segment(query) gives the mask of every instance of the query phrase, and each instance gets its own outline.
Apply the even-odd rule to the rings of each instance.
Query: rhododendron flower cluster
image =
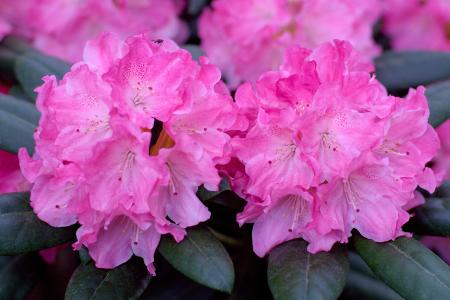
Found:
[[[184,1],[176,0],[104,0],[100,1],[96,0],[67,1],[53,0],[24,0],[18,1],[0,0],[0,39],[2,34],[10,31],[28,37],[33,41],[33,45],[44,52],[72,62],[77,61],[81,59],[84,45],[86,41],[93,38],[103,31],[115,32],[124,38],[134,34],[147,33],[156,38],[165,37],[181,42],[187,38],[187,27],[178,17],[184,5]]]
[[[322,43],[336,38],[350,41],[369,60],[379,53],[379,49],[371,38],[372,27],[380,15],[380,5],[378,0],[359,1],[355,0],[247,0],[215,0],[212,4],[212,9],[205,9],[199,21],[199,34],[201,38],[201,45],[211,60],[221,68],[231,87],[236,87],[242,80],[256,80],[262,72],[277,68],[282,61],[283,54],[286,47],[299,44],[307,48],[314,48]]]
[[[335,242],[347,242],[352,230],[356,229],[365,237],[378,242],[388,241],[407,234],[400,229],[410,217],[406,210],[423,199],[415,191],[418,185],[432,192],[436,184],[436,179],[431,169],[426,166],[439,149],[439,139],[428,121],[429,111],[423,87],[410,91],[405,99],[389,96],[382,85],[371,74],[374,68],[363,60],[348,42],[336,40],[324,44],[312,51],[297,46],[289,49],[284,62],[278,71],[271,71],[262,75],[255,84],[245,83],[238,88],[236,95],[237,104],[250,125],[247,131],[235,133],[232,142],[234,158],[223,170],[230,176],[233,189],[248,201],[244,211],[238,215],[238,223],[255,222],[253,229],[253,245],[255,253],[262,257],[275,246],[285,241],[301,237],[309,242],[308,251],[313,252],[330,249]]]
[[[151,40],[143,35],[132,37],[123,42],[116,35],[104,34],[86,45],[83,62],[75,64],[59,83],[54,76],[43,77],[45,82],[38,90],[37,106],[42,116],[35,135],[36,149],[31,159],[24,148],[19,153],[21,168],[26,178],[33,183],[31,194],[31,204],[38,217],[53,226],[59,227],[79,223],[75,248],[86,246],[99,268],[112,268],[126,261],[134,254],[143,257],[150,272],[154,274],[153,255],[162,234],[170,233],[178,242],[183,239],[187,227],[209,219],[210,213],[195,195],[197,188],[202,185],[211,190],[216,190],[220,180],[215,164],[226,164],[230,138],[225,131],[240,129],[245,123],[239,117],[229,92],[220,80],[220,71],[203,57],[197,64],[190,54],[169,40]]]
[[[384,6],[383,27],[384,32],[390,37],[392,48],[396,50],[433,50],[450,51],[450,1],[446,0],[410,0],[406,1],[402,0],[382,0]]]

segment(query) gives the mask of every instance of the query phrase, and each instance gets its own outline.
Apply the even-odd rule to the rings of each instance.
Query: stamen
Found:
[[[293,210],[294,214],[291,225],[289,229],[289,232],[293,232],[294,230],[297,226],[299,222],[301,217],[303,216],[305,205],[305,200],[302,198],[297,196],[291,195],[293,196],[289,196],[290,199],[293,203]]]
[[[347,201],[353,208],[356,212],[359,212],[359,209],[357,208],[360,198],[360,197],[354,188],[352,183],[350,179],[344,179],[343,184],[344,194]]]

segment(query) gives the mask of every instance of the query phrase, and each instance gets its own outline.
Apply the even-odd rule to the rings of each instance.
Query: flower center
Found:
[[[402,152],[397,149],[401,146],[399,143],[397,143],[385,140],[381,146],[377,149],[375,151],[380,154],[383,155],[393,155],[405,157],[410,155],[410,151]]]
[[[321,133],[320,132],[321,137],[321,141],[322,145],[325,149],[330,149],[328,150],[336,151],[339,149],[339,145],[335,139],[333,135],[330,131],[325,131]]]
[[[273,39],[277,39],[284,35],[286,33],[287,33],[293,36],[296,34],[297,30],[297,26],[294,20],[284,26],[280,28],[280,30],[273,35]]]
[[[152,139],[150,148],[149,152],[150,156],[157,156],[161,148],[171,148],[176,144],[164,128],[161,122],[155,120],[155,124],[153,129],[152,130]]]
[[[291,143],[282,145],[275,150],[276,160],[283,161],[287,160],[293,157],[297,149],[296,143],[292,142]]]

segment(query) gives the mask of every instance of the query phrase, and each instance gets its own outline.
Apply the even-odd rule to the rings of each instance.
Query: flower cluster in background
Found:
[[[37,149],[31,159],[24,148],[19,153],[21,167],[25,176],[33,185],[31,192],[31,204],[39,218],[56,227],[80,223],[76,248],[85,245],[98,267],[112,268],[128,260],[133,253],[144,258],[150,272],[154,274],[153,255],[162,234],[171,233],[178,242],[184,237],[186,227],[195,225],[209,218],[210,213],[195,195],[198,186],[203,185],[211,190],[216,190],[220,180],[215,164],[227,162],[229,137],[224,131],[241,128],[247,124],[238,115],[229,92],[220,80],[220,71],[203,57],[197,64],[188,52],[179,48],[170,40],[151,40],[144,36],[134,36],[123,42],[115,35],[105,34],[87,44],[84,54],[84,61],[74,65],[59,83],[51,76],[44,78],[45,84],[38,88],[37,106],[42,115],[35,137]]]
[[[380,52],[372,37],[372,27],[380,16],[380,6],[377,0],[360,1],[356,0],[253,0],[246,1],[236,0],[214,0],[211,8],[204,11],[199,21],[199,33],[201,40],[201,45],[212,62],[217,64],[223,72],[231,87],[236,87],[241,81],[255,80],[265,71],[276,69],[282,61],[284,51],[286,47],[298,44],[306,48],[315,48],[321,43],[335,39],[349,40],[365,57],[369,61]]]
[[[18,1],[0,0],[0,38],[7,33],[11,32],[29,38],[35,47],[48,54],[73,62],[80,60],[84,44],[90,39],[94,38],[102,32],[107,31],[113,32],[124,38],[134,34],[147,33],[156,38],[169,38],[181,43],[186,39],[188,34],[187,27],[178,17],[185,4],[183,0],[97,0],[68,1],[52,0],[24,0]]]
[[[450,1],[446,0],[379,0],[383,2],[383,30],[390,39],[393,50],[427,50],[450,51]]]

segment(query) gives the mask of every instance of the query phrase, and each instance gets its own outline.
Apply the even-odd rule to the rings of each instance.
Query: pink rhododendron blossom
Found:
[[[18,156],[14,154],[1,150],[0,151],[0,194],[16,192],[22,192],[30,190],[30,185],[26,179],[23,176],[20,170]]]
[[[35,135],[36,149],[31,158],[24,148],[19,151],[21,167],[25,176],[33,185],[31,192],[31,205],[38,216],[51,225],[59,227],[79,223],[75,248],[86,246],[99,268],[112,268],[128,260],[133,254],[143,257],[150,272],[154,274],[153,255],[162,234],[172,234],[177,242],[183,239],[186,227],[192,226],[208,219],[211,214],[195,195],[200,184],[211,190],[217,190],[220,179],[216,165],[228,163],[231,151],[229,131],[243,129],[247,123],[238,113],[230,95],[220,80],[220,71],[205,58],[200,58],[199,63],[193,61],[190,54],[169,40],[152,40],[144,35],[133,36],[122,42],[116,35],[105,33],[95,40],[89,42],[84,51],[85,60],[74,65],[60,82],[52,76],[44,77],[44,84],[38,88],[37,106],[42,116]]]
[[[202,46],[211,60],[222,69],[231,87],[236,87],[243,80],[256,80],[262,72],[276,69],[282,61],[285,48],[297,44],[309,48],[313,48],[324,42],[339,39],[349,40],[357,49],[363,53],[368,61],[380,52],[371,37],[372,27],[380,15],[380,6],[377,0],[360,1],[356,0],[251,0],[214,0],[211,9],[205,9],[199,21],[199,34],[202,40]]]
[[[232,143],[234,158],[222,170],[230,177],[232,188],[248,202],[243,212],[238,215],[239,224],[247,222],[255,223],[253,230],[253,245],[255,253],[262,257],[280,242],[301,237],[309,242],[309,251],[314,252],[330,249],[335,242],[347,242],[352,230],[356,229],[364,236],[377,242],[388,241],[407,234],[400,229],[410,217],[406,210],[420,203],[422,199],[415,191],[418,185],[433,192],[437,183],[433,171],[425,165],[434,157],[439,147],[439,140],[436,133],[428,123],[429,111],[423,87],[410,91],[405,99],[389,96],[384,88],[370,73],[373,69],[347,42],[337,40],[323,44],[312,51],[297,46],[289,48],[279,71],[265,72],[254,84],[246,83],[240,86],[236,93],[236,102],[240,109],[240,114],[248,120],[249,130],[234,133]]]
[[[450,2],[447,0],[410,0],[406,1],[402,0],[382,0],[384,13],[383,20],[383,30],[390,38],[393,49],[398,50],[427,50],[450,51]]]
[[[180,42],[184,41],[188,35],[187,27],[178,17],[184,6],[184,1],[176,0],[122,0],[118,1],[110,0],[99,1],[95,0],[68,1],[52,0],[21,0],[19,6],[17,1],[2,0],[3,4],[0,3],[0,18],[7,22],[12,32],[29,38],[35,47],[48,54],[73,62],[81,60],[84,45],[86,41],[93,38],[103,31],[109,31],[117,33],[122,39],[134,34],[147,33],[153,38],[170,38]],[[0,37],[3,28],[0,21]]]

